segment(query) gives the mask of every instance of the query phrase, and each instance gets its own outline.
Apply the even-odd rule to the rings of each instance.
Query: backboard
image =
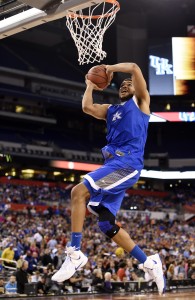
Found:
[[[69,14],[81,9],[92,6],[96,4],[104,2],[104,0],[41,0],[19,0],[21,1],[13,0],[0,0],[0,39],[2,39],[18,33],[29,29],[36,26],[62,18]]]

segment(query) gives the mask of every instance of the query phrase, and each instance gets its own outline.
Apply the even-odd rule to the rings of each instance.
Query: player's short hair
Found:
[[[126,78],[121,82],[120,89],[121,87],[125,81],[126,81],[130,82],[128,81],[132,82],[132,77],[127,77],[129,78]],[[131,76],[131,75],[130,74],[130,76]]]
[[[131,77],[126,78],[121,82],[121,86],[125,81],[129,81],[132,82],[132,75]]]
[[[122,81],[132,81],[132,76],[128,78],[126,78]]]

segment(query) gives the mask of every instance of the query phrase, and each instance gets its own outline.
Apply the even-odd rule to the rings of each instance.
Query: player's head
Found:
[[[132,98],[135,92],[135,90],[132,82],[132,78],[130,77],[128,78],[126,78],[121,84],[119,91],[119,95],[121,102],[127,101],[128,99]]]

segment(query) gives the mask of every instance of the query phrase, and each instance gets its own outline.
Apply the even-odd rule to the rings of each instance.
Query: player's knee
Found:
[[[120,229],[120,227],[112,221],[99,221],[98,224],[100,229],[107,237],[112,238],[117,234]]]
[[[76,185],[76,186],[72,188],[71,193],[71,200],[72,204],[78,204],[80,202],[86,201],[89,197],[90,196],[89,192],[86,187],[82,184],[80,184]]]

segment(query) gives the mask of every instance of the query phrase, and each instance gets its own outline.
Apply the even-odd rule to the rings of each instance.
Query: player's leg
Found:
[[[140,269],[144,270],[145,272],[149,274],[148,278],[154,280],[156,283],[158,288],[159,294],[163,294],[165,291],[166,287],[166,283],[165,278],[163,273],[162,264],[159,254],[152,255],[148,257],[146,255],[139,247],[140,246],[136,245],[129,235],[124,229],[120,228],[118,232],[112,239],[114,242],[125,250],[132,256],[138,260],[141,264],[140,265]]]
[[[73,188],[71,192],[71,231],[74,232],[82,232],[83,228],[84,221],[86,213],[86,201],[90,198],[90,194],[89,191],[86,186],[82,183],[80,183]]]
[[[52,276],[52,280],[59,282],[69,279],[79,268],[85,265],[87,261],[87,257],[80,251],[80,245],[82,237],[82,232],[85,215],[86,209],[86,202],[89,198],[93,199],[93,203],[98,206],[102,199],[102,195],[101,191],[104,191],[98,182],[101,182],[102,178],[113,172],[113,168],[103,166],[102,167],[88,174],[89,180],[85,179],[83,183],[79,184],[75,187],[73,189],[71,193],[71,228],[72,232],[71,237],[71,243],[70,247],[67,247],[67,256],[65,261],[62,265],[60,269]]]
[[[70,247],[67,247],[67,254],[66,259],[59,270],[52,276],[52,281],[62,282],[72,277],[77,270],[82,267],[87,263],[88,259],[80,250],[80,246],[82,237],[82,232],[86,211],[86,202],[90,195],[88,190],[84,184],[80,183],[72,189],[71,196],[71,232],[72,230],[71,238],[71,242]]]
[[[98,210],[99,218],[99,222],[98,222],[100,230],[108,237],[110,238],[121,247],[128,253],[135,258],[141,263],[141,267],[144,271],[148,273],[151,279],[153,279],[156,283],[158,288],[159,294],[163,294],[165,292],[166,284],[164,277],[161,260],[158,254],[148,257],[146,255],[139,246],[135,244],[135,243],[131,238],[129,234],[123,229],[118,226],[115,222],[115,217],[108,208],[101,206]]]

